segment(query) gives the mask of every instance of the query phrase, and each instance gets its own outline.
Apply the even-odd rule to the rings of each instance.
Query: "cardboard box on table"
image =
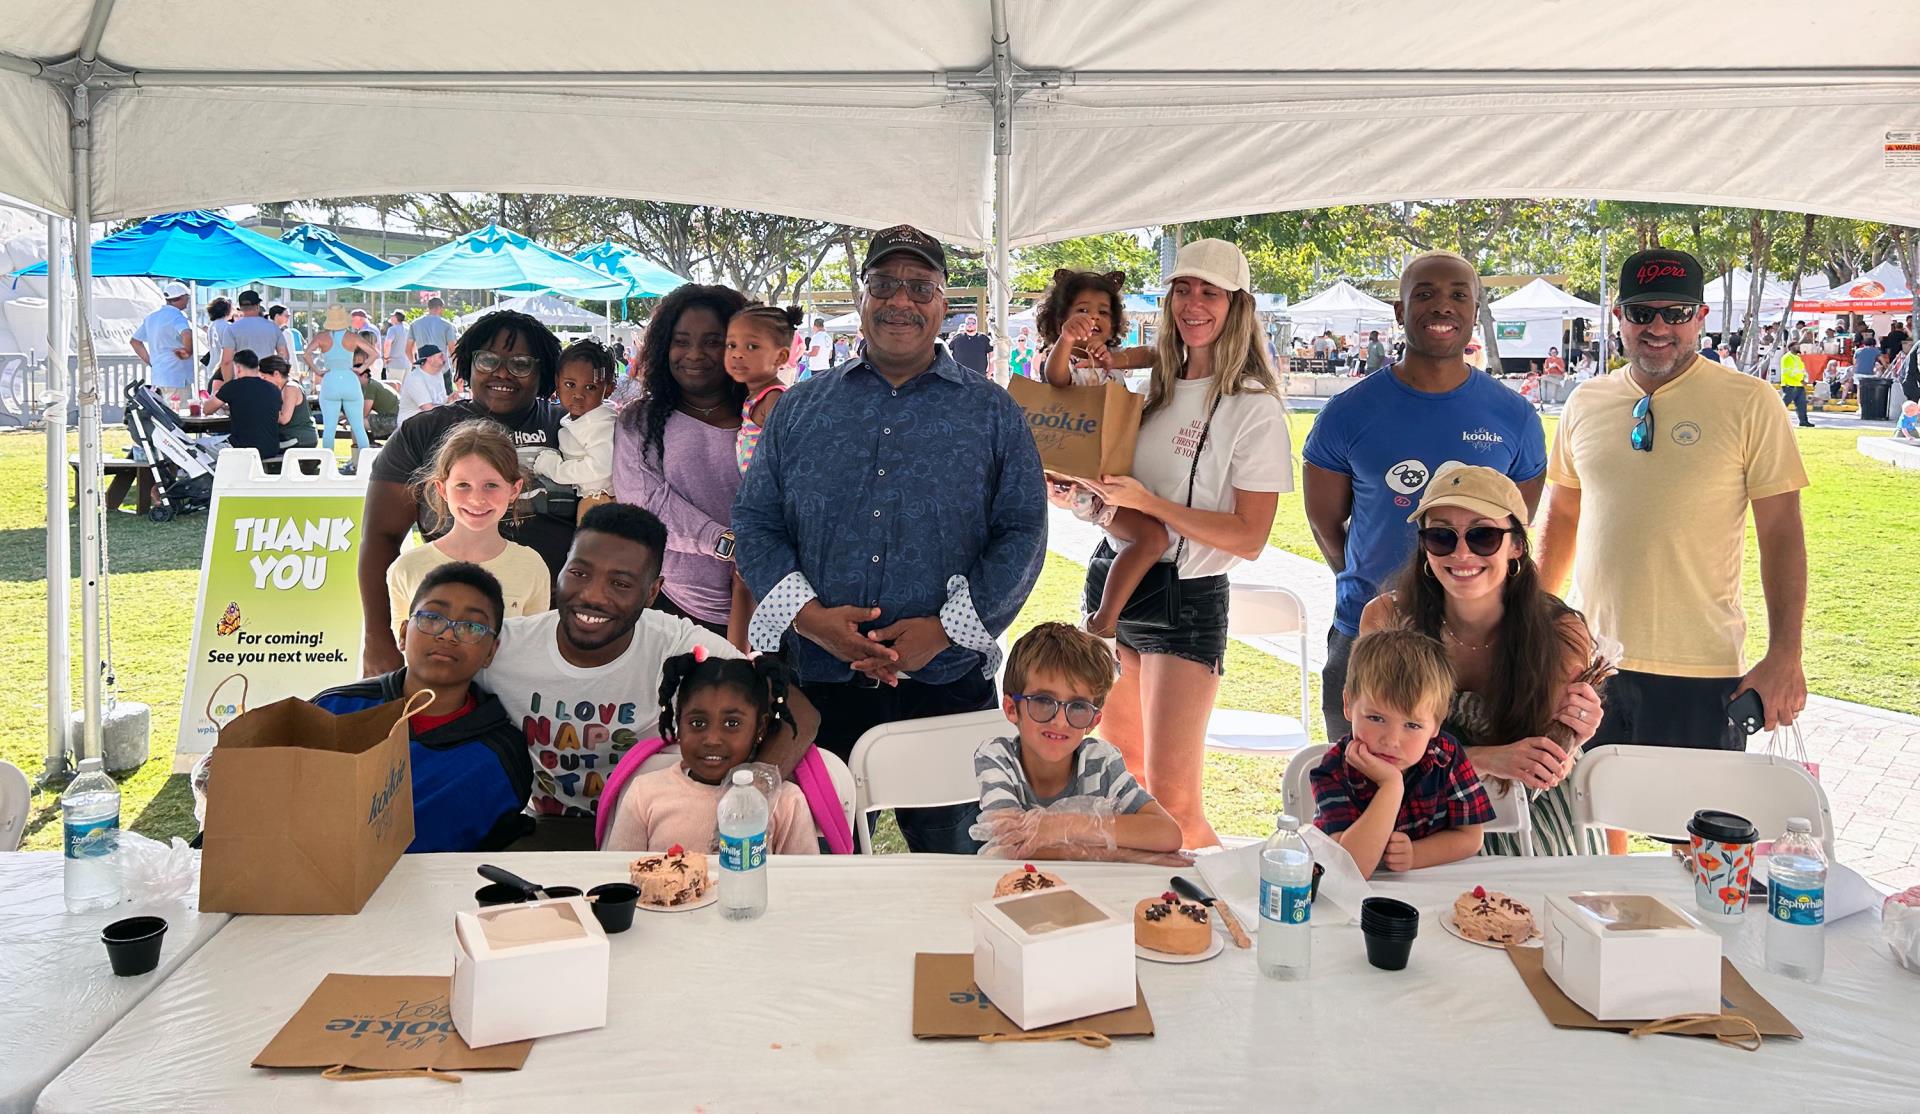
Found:
[[[455,958],[450,1005],[453,1024],[464,1040],[473,1048],[605,1026],[609,951],[607,937],[583,898],[571,897],[455,913]]]
[[[1044,470],[1064,476],[1096,480],[1106,475],[1131,475],[1144,398],[1117,382],[1098,386],[1057,388],[1038,381],[1016,376],[1009,382],[1008,391],[1022,410],[1039,449]]]
[[[1136,1001],[1133,923],[1067,886],[977,902],[971,910],[975,941],[973,958],[974,982],[993,1004],[1021,1029],[1028,1030],[1133,1006]]]
[[[339,717],[303,700],[288,698],[247,712],[221,728],[209,776],[199,901],[201,911],[255,914],[357,914],[414,838],[407,709],[401,700]],[[424,692],[414,698],[424,704],[432,698]]]
[[[1721,939],[1687,913],[1666,901],[1650,895],[1589,893],[1549,897],[1543,929],[1545,971],[1568,997],[1598,1020],[1663,1018],[1679,1013],[1721,1013]]]

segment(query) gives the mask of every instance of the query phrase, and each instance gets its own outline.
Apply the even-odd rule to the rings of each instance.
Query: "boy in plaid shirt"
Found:
[[[1464,749],[1439,729],[1451,703],[1454,686],[1452,668],[1441,644],[1413,630],[1397,629],[1367,634],[1354,642],[1342,703],[1354,732],[1332,746],[1310,774],[1317,812],[1314,823],[1347,849],[1366,878],[1380,868],[1402,871],[1452,862],[1478,854],[1482,845],[1482,825],[1495,818],[1493,808]]]

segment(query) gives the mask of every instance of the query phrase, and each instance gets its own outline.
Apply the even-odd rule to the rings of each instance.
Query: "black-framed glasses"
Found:
[[[1418,531],[1420,541],[1427,553],[1439,557],[1449,556],[1455,552],[1462,537],[1473,554],[1480,556],[1490,556],[1498,550],[1508,534],[1514,532],[1514,528],[1482,525],[1470,527],[1463,532],[1447,526],[1429,526]]]
[[[469,644],[478,642],[497,633],[494,628],[476,621],[454,620],[435,611],[421,609],[412,613],[411,620],[412,627],[429,636],[435,636],[451,630],[454,641]]]
[[[1651,323],[1656,315],[1668,325],[1680,325],[1691,321],[1704,307],[1698,304],[1658,307],[1635,304],[1621,306],[1624,317],[1630,322],[1637,325],[1646,325]]]
[[[1054,697],[1038,694],[1009,694],[1009,699],[1026,706],[1028,715],[1035,723],[1044,724],[1052,722],[1064,706],[1068,725],[1082,729],[1091,727],[1102,709],[1100,705],[1081,700],[1074,700],[1063,703]]]
[[[526,379],[535,375],[540,370],[540,360],[530,355],[505,356],[489,351],[481,351],[474,354],[471,361],[473,369],[490,374],[504,369],[515,378]]]
[[[943,284],[929,280],[905,280],[881,273],[876,273],[865,276],[868,294],[881,301],[888,300],[905,288],[910,299],[917,304],[928,304],[944,290]]]
[[[1654,421],[1651,409],[1651,395],[1645,395],[1634,405],[1633,412],[1635,423],[1631,433],[1631,444],[1634,451],[1651,452],[1653,447],[1654,429]]]

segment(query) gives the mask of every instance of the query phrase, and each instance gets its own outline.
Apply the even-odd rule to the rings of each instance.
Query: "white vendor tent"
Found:
[[[1705,285],[1703,298],[1709,312],[1707,330],[1716,333],[1729,326],[1722,318],[1727,312],[1727,286],[1731,283],[1731,327],[1739,328],[1744,321],[1751,292],[1752,273],[1744,268],[1735,268],[1730,273],[1714,278]],[[1758,321],[1763,324],[1778,322],[1786,311],[1790,292],[1787,283],[1771,275],[1762,278],[1762,288],[1759,305],[1756,309]]]
[[[1839,314],[1843,313],[1907,315],[1913,311],[1915,296],[1900,265],[1891,258],[1839,287],[1805,295],[1794,302],[1795,313]]]
[[[1568,22],[1577,5],[1463,0],[1442,8],[1413,0],[1331,5],[1295,0],[922,0],[741,1],[676,6],[576,0],[563,18],[522,0],[426,0],[277,6],[257,34],[213,34],[195,10],[159,0],[9,0],[0,29],[0,191],[75,220],[84,243],[92,222],[195,207],[415,190],[599,193],[772,211],[873,227],[904,221],[989,254],[996,331],[1004,334],[1009,247],[1086,233],[1247,213],[1422,197],[1597,197],[1802,210],[1920,226],[1920,171],[1903,164],[1894,129],[1914,126],[1920,8],[1910,0],[1857,0],[1845,14],[1873,34],[1833,35],[1828,14],[1793,0],[1721,3],[1710,52],[1682,28],[1669,0],[1618,0],[1602,18]],[[90,331],[79,331],[83,522],[99,505],[98,377]],[[422,158],[316,157],[372,135],[431,136]],[[81,552],[85,655],[99,661],[97,544]],[[100,670],[86,667],[84,753],[98,753]],[[64,531],[65,469],[50,467],[49,498]],[[237,113],[250,122],[243,142],[188,142],[232,129]],[[81,316],[91,296],[85,251],[75,258]],[[1365,43],[1363,52],[1331,53],[1300,40],[1305,26],[1313,43]],[[65,647],[50,645],[49,675],[66,675]],[[48,729],[56,743],[63,687]]]
[[[46,295],[48,280],[43,277],[10,278],[10,272],[47,258],[48,225],[46,217],[0,204],[0,354],[37,354],[44,357],[50,350]],[[94,279],[91,312],[93,342],[98,356],[129,357],[133,354],[128,341],[146,316],[163,304],[159,285],[149,278],[116,277]]]
[[[554,329],[585,329],[598,330],[608,327],[611,323],[607,317],[587,310],[571,302],[552,294],[540,294],[507,299],[457,317],[454,322],[461,330],[465,330],[487,314],[502,310],[511,310],[529,314]]]
[[[1358,290],[1343,279],[1326,289],[1286,308],[1295,336],[1315,335],[1330,329],[1337,335],[1345,335],[1368,329],[1388,329],[1395,324],[1394,306]]]
[[[1501,358],[1545,358],[1550,349],[1563,346],[1564,321],[1576,318],[1596,320],[1601,316],[1600,306],[1569,294],[1542,278],[1536,278],[1513,293],[1492,302],[1489,307],[1494,322]]]

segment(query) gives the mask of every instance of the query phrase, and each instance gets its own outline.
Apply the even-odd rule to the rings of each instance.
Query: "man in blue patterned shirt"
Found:
[[[733,509],[737,569],[758,602],[748,635],[755,651],[785,649],[821,719],[816,743],[845,759],[860,736],[877,724],[993,708],[1000,655],[996,639],[1011,624],[1037,580],[1045,552],[1046,506],[1039,455],[1021,412],[1001,387],[960,365],[934,341],[947,312],[945,249],[927,234],[904,224],[875,234],[865,258],[860,309],[866,343],[860,357],[795,385],[774,410]],[[898,821],[914,851],[970,853],[976,848],[967,834],[978,805],[899,810]]]

